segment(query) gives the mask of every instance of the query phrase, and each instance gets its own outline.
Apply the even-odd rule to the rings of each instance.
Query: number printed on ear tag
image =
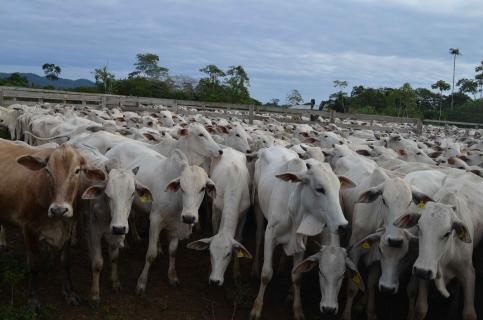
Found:
[[[417,205],[417,206],[419,209],[423,209],[425,207],[425,203],[421,200]]]
[[[361,247],[365,249],[369,249],[370,247],[370,245],[368,241],[364,241],[363,243],[362,241]]]
[[[357,284],[355,285],[360,285],[361,281],[360,275],[357,272],[352,278],[353,283]]]

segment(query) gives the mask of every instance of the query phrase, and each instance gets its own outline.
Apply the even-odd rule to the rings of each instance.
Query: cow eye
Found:
[[[443,235],[443,238],[448,238],[451,233],[451,231],[449,231]]]
[[[238,134],[236,134],[236,137],[240,137],[240,135]]]
[[[163,118],[167,118],[167,116],[163,116]]]
[[[231,252],[230,252],[224,257],[227,258],[231,255]]]
[[[416,155],[421,155],[421,152],[417,152]]]
[[[80,168],[77,168],[75,171],[75,173],[76,175],[80,173]]]
[[[385,206],[386,204],[384,197],[383,199],[382,197],[382,201]]]
[[[206,188],[204,186],[200,191],[200,193],[204,192]]]
[[[325,194],[325,189],[323,187],[319,187],[319,188],[314,189],[319,193]]]
[[[204,137],[204,134],[202,133],[197,136],[201,137]]]

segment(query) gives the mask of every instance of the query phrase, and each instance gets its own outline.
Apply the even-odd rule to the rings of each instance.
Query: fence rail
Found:
[[[23,103],[27,104],[48,102],[50,103],[73,104],[87,105],[96,107],[105,108],[120,107],[125,110],[139,110],[139,108],[148,109],[149,106],[160,105],[168,107],[175,108],[180,112],[180,106],[191,107],[215,117],[229,117],[232,110],[237,110],[244,113],[236,117],[248,118],[250,123],[258,119],[264,119],[274,114],[286,116],[276,119],[282,122],[307,123],[312,121],[302,119],[302,117],[320,116],[324,118],[330,118],[330,122],[334,122],[338,119],[350,119],[358,121],[368,122],[363,127],[368,129],[372,127],[373,121],[381,122],[404,123],[414,124],[419,132],[422,130],[422,124],[420,119],[373,115],[340,113],[315,110],[283,108],[265,106],[261,106],[212,102],[206,102],[182,100],[127,96],[104,94],[97,94],[55,90],[51,90],[4,86],[0,86],[0,106],[4,106],[8,103]],[[346,128],[348,126],[341,123],[336,124]],[[359,124],[352,124],[351,127],[359,127]],[[181,113],[188,113],[185,109]]]

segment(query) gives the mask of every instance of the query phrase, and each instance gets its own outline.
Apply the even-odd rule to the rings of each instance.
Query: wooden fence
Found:
[[[340,119],[349,119],[366,122],[364,125],[360,126],[355,123],[349,125],[338,122],[337,126],[356,128],[360,127],[368,129],[372,128],[374,121],[386,123],[406,123],[413,124],[417,132],[422,132],[422,124],[420,119],[372,115],[339,113],[315,110],[283,108],[276,107],[236,104],[168,99],[102,94],[98,94],[53,90],[35,89],[18,87],[0,86],[0,106],[15,103],[32,104],[45,103],[76,104],[101,108],[119,107],[124,110],[149,110],[149,106],[161,105],[170,108],[175,108],[177,112],[185,114],[194,114],[189,109],[194,108],[200,113],[210,116],[227,118],[233,116],[244,119],[248,119],[251,124],[257,119],[262,120],[268,117],[273,117],[282,122],[301,123],[310,123],[311,116],[318,116],[329,119],[333,123]],[[231,114],[233,110],[241,111],[237,115]]]

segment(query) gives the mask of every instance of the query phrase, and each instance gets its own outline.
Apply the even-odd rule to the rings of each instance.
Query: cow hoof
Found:
[[[254,311],[252,310],[249,317],[250,320],[259,320],[261,317],[260,313],[256,311]]]
[[[40,313],[42,309],[42,305],[40,303],[37,298],[30,298],[28,304],[30,310],[35,313],[38,314]]]
[[[137,296],[143,296],[145,292],[145,286],[140,286],[139,284],[136,288],[135,292]]]
[[[113,283],[113,291],[116,293],[120,293],[122,291],[122,287],[120,283],[121,282],[116,282],[118,283]]]
[[[179,287],[180,283],[178,279],[179,278],[175,278],[173,279],[169,279],[169,282],[171,286],[175,288]]]
[[[99,308],[100,304],[100,299],[98,298],[91,298],[89,302],[89,304],[92,309],[96,309]]]
[[[76,293],[71,291],[72,292],[64,292],[64,294],[66,301],[68,304],[76,306],[81,304],[81,299]]]

